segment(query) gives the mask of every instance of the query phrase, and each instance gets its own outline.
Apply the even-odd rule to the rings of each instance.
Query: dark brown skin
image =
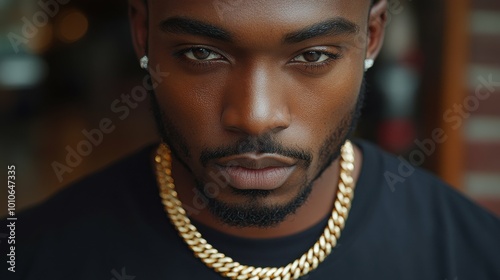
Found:
[[[191,156],[182,158],[189,170],[176,159],[173,160],[173,175],[180,198],[187,207],[192,207],[195,185],[194,176],[208,178],[206,171],[198,160],[202,149],[234,144],[243,137],[270,134],[284,146],[311,151],[313,159],[309,168],[296,170],[290,181],[257,202],[262,205],[284,204],[299,192],[301,178],[315,176],[320,168],[318,158],[321,146],[330,134],[353,109],[359,94],[364,72],[364,59],[376,57],[382,45],[387,5],[386,0],[379,1],[371,10],[369,0],[310,0],[236,1],[229,9],[216,11],[213,1],[223,5],[232,1],[185,0],[181,1],[149,1],[149,24],[148,10],[141,0],[131,0],[130,15],[134,46],[138,57],[148,54],[150,68],[158,66],[162,71],[171,73],[155,90],[160,106],[167,118],[173,122],[186,141]],[[338,181],[339,168],[337,158],[315,182],[307,202],[280,224],[270,228],[248,227],[233,227],[223,224],[205,207],[190,218],[227,233],[243,237],[263,238],[278,237],[297,233],[312,226],[331,212]],[[227,31],[233,37],[231,42],[195,35],[162,30],[160,23],[167,19],[180,16],[209,24]],[[326,20],[341,18],[359,26],[358,33],[322,35],[294,43],[283,43],[284,36]],[[231,204],[246,203],[246,198],[232,193],[228,188],[221,188],[216,199]],[[205,52],[185,52],[176,56],[172,54],[196,46],[210,50],[209,63],[201,64],[192,58],[204,58]],[[318,53],[302,55],[313,50],[340,55],[336,60],[323,55],[318,59]],[[356,148],[356,162],[355,179],[359,175],[362,159],[360,151]]]

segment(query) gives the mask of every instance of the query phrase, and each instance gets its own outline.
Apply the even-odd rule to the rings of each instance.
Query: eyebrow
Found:
[[[160,29],[167,32],[178,34],[188,34],[206,37],[223,41],[228,42],[232,42],[232,35],[227,31],[223,29],[207,23],[192,19],[181,17],[173,17],[162,21],[160,24]]]
[[[319,23],[314,24],[303,29],[298,31],[287,34],[284,39],[284,43],[290,44],[297,43],[310,39],[317,37],[324,36],[335,36],[357,34],[361,28],[358,25],[344,18],[333,18]]]
[[[289,33],[284,36],[283,42],[287,44],[293,44],[317,37],[324,36],[334,36],[354,34],[358,33],[360,29],[358,25],[344,18],[334,18],[311,25],[300,30]],[[160,23],[160,29],[166,32],[178,34],[187,34],[206,37],[226,42],[233,42],[233,35],[228,31],[214,25],[193,19],[182,17],[172,17],[164,20]]]

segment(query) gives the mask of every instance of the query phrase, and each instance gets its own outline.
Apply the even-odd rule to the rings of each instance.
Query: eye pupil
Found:
[[[308,62],[315,62],[319,60],[322,54],[316,51],[310,51],[303,54],[304,59]]]
[[[201,59],[207,59],[210,55],[211,52],[209,50],[202,48],[193,48],[192,51],[193,56],[197,59],[203,60]]]

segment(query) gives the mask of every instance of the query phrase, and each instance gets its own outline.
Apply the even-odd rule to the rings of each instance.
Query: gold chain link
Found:
[[[331,252],[335,246],[347,219],[353,197],[354,183],[352,175],[354,168],[354,151],[351,143],[348,139],[341,149],[340,166],[340,179],[332,213],[322,234],[313,246],[299,258],[283,267],[257,267],[240,264],[211,246],[203,237],[187,216],[186,212],[178,198],[171,172],[171,151],[167,145],[162,144],[158,147],[155,159],[156,165],[156,173],[163,204],[170,220],[184,241],[193,252],[195,256],[208,266],[223,276],[233,280],[282,280],[297,279],[315,269]]]

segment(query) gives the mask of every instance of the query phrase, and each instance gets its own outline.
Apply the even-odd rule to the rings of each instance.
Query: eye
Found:
[[[336,55],[331,53],[327,53],[320,51],[307,51],[295,57],[292,61],[295,62],[315,63],[319,63],[324,62],[330,59],[334,59],[339,57]]]
[[[223,56],[215,52],[205,48],[199,47],[195,47],[189,49],[182,53],[189,59],[197,61],[206,61],[222,59],[224,57]]]

